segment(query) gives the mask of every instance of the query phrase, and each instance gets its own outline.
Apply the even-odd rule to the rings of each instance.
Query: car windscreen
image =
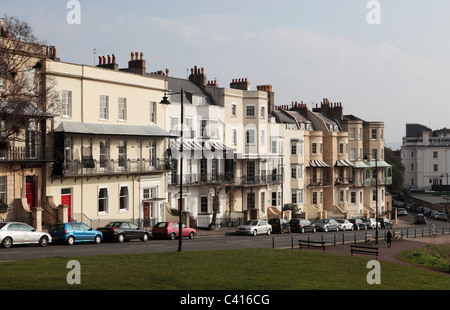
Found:
[[[158,223],[153,227],[158,228],[166,228],[168,225],[168,223],[162,222]]]
[[[121,223],[122,222],[112,222],[108,223],[105,227],[120,227]]]
[[[65,225],[63,224],[56,224],[54,225],[49,229],[54,230],[61,230],[65,229]]]
[[[248,221],[244,224],[247,225],[255,226],[258,225],[258,221]]]

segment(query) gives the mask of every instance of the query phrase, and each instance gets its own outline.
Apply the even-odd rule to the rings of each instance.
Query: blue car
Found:
[[[49,232],[52,237],[53,242],[56,243],[58,242],[65,243],[72,245],[76,242],[93,242],[98,244],[102,241],[103,237],[101,232],[93,229],[84,223],[80,222],[73,222],[67,223],[56,224],[51,227]]]

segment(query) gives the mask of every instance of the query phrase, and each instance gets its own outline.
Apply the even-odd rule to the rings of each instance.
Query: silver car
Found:
[[[339,231],[339,226],[337,221],[333,219],[319,219],[315,224],[317,230],[319,231],[323,231],[327,232],[331,230]]]
[[[243,225],[238,226],[236,230],[236,233],[241,234],[252,235],[256,236],[258,234],[265,234],[269,235],[272,231],[272,226],[269,224],[264,220],[249,220]]]
[[[348,230],[353,230],[353,223],[346,219],[339,219],[338,221],[337,219],[339,230],[345,231]]]
[[[47,246],[52,240],[51,235],[47,233],[39,231],[29,225],[25,223],[17,222],[4,222],[0,224],[0,245],[6,248],[10,248],[14,244],[37,244],[40,246]]]

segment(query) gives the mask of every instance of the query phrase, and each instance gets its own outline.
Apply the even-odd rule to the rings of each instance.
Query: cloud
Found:
[[[290,27],[268,23],[260,27],[255,21],[257,16],[234,15],[222,13],[193,13],[175,17],[159,17],[163,14],[148,15],[125,11],[118,14],[100,14],[92,8],[83,10],[82,25],[70,26],[65,23],[65,10],[56,15],[47,17],[47,22],[38,25],[39,32],[44,34],[49,43],[59,46],[59,55],[63,61],[92,64],[92,52],[94,48],[105,54],[116,53],[121,66],[125,66],[131,51],[144,52],[148,60],[149,72],[169,68],[172,74],[179,77],[186,77],[186,69],[197,65],[205,68],[209,79],[217,78],[220,85],[227,87],[232,79],[247,77],[254,87],[260,84],[272,84],[276,93],[276,103],[286,105],[292,101],[319,102],[324,97],[343,103],[345,114],[354,114],[366,120],[384,121],[386,125],[386,140],[400,141],[405,131],[405,122],[421,122],[434,128],[446,126],[448,111],[445,101],[449,96],[449,63],[441,63],[399,48],[395,43],[379,42],[373,44],[363,43],[355,38],[333,35],[320,28],[310,28]]]

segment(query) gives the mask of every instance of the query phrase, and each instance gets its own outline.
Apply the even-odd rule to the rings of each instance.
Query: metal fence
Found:
[[[272,248],[298,248],[298,240],[316,242],[324,242],[326,246],[333,246],[349,244],[366,243],[374,244],[377,230],[364,230],[364,231],[325,233],[287,235],[272,237]],[[438,237],[441,235],[450,235],[450,226],[444,227],[439,227],[433,226],[431,227],[420,227],[391,229],[391,232],[394,237],[394,240],[405,240],[410,238],[431,237]],[[385,241],[388,230],[386,229],[378,230],[378,241]]]

